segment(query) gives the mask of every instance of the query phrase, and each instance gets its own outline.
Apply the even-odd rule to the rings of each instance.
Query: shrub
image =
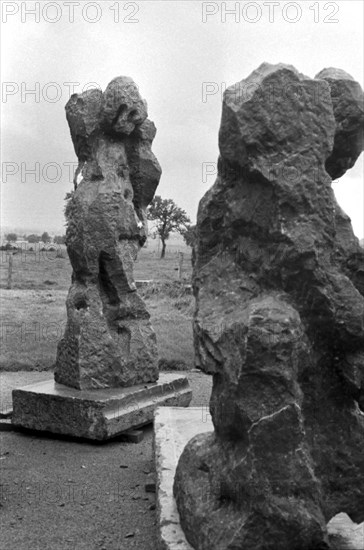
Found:
[[[4,251],[15,250],[21,250],[18,247],[14,246],[9,243],[5,244],[7,245],[2,245],[0,248],[0,250]]]

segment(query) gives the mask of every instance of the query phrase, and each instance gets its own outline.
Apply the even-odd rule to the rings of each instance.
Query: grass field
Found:
[[[54,367],[57,343],[63,334],[66,322],[66,314],[65,301],[70,283],[72,270],[64,246],[54,251],[34,247],[34,252],[24,250],[13,256],[12,289],[7,289],[9,257],[6,252],[1,252],[0,277],[1,307],[1,339],[0,370],[48,370]],[[172,283],[179,280],[179,252],[183,252],[182,280],[189,283],[191,275],[190,248],[178,246],[170,246],[164,260],[160,260],[156,248],[150,247],[142,249],[134,270],[136,280],[151,280],[157,283],[143,287],[140,291],[146,302],[157,337],[161,368],[192,368],[194,363],[191,322],[193,307],[193,299],[191,295],[186,295],[183,286]]]

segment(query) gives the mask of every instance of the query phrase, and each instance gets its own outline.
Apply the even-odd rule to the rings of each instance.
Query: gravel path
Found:
[[[1,550],[130,550],[156,550],[156,527],[155,494],[145,492],[145,483],[154,472],[154,463],[152,451],[153,431],[150,425],[144,430],[144,440],[138,444],[115,440],[105,444],[83,443],[16,432],[0,432],[0,444],[1,491],[0,495],[1,517]],[[11,390],[16,387],[53,378],[52,372],[17,372],[0,374],[2,409],[11,403]],[[192,406],[208,407],[212,378],[199,372],[188,372],[188,376],[193,392]]]

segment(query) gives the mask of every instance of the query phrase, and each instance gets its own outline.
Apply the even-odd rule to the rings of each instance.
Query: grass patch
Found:
[[[154,281],[167,282],[172,282],[178,280],[178,274],[179,256],[177,250],[169,249],[168,244],[166,256],[163,260],[160,259],[157,251],[148,248],[140,250],[134,269],[134,275],[136,280],[148,280],[153,279]],[[184,255],[182,273],[182,281],[190,281],[192,273],[191,254],[191,249],[186,248]]]
[[[66,322],[66,312],[65,301],[71,281],[72,269],[68,258],[57,257],[57,251],[28,251],[13,256],[13,286],[11,290],[6,289],[8,270],[8,255],[3,253],[0,264],[1,310],[1,337],[0,370],[6,371],[31,370],[41,371],[53,369],[56,356],[57,343],[63,335]],[[157,338],[161,370],[188,370],[194,367],[194,359],[192,333],[192,315],[194,302],[187,275],[183,281],[177,280],[178,253],[170,252],[164,260],[160,260],[157,254],[147,249],[142,251],[135,267],[135,278],[156,281],[151,285],[143,286],[138,290],[146,303]],[[190,263],[186,253],[184,264],[187,268]]]
[[[49,370],[53,367],[55,361],[57,341],[63,336],[66,320],[66,313],[65,302],[67,291],[57,291],[29,290],[12,290],[2,291],[1,337],[0,370],[16,371],[21,370],[34,370],[38,371]]]
[[[183,370],[191,370],[194,366],[193,338],[192,331],[192,321],[191,317],[174,308],[171,300],[166,297],[160,298],[154,297],[146,300],[146,304],[151,316],[151,322],[156,333],[160,360],[165,371],[168,363],[172,366],[170,370],[176,370],[177,363],[184,366]]]
[[[23,290],[38,290],[47,289],[51,283],[57,290],[68,289],[71,281],[72,268],[68,259],[61,258],[57,257],[57,251],[44,251],[38,250],[34,252],[28,250],[24,250],[13,256],[12,283],[12,289]],[[8,270],[8,255],[2,251],[0,266],[0,288],[5,290],[7,286]]]

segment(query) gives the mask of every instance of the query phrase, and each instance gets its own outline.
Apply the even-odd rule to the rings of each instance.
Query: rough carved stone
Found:
[[[201,368],[214,376],[210,406],[215,432],[196,436],[186,446],[177,467],[174,492],[186,537],[195,550],[322,550],[330,547],[325,524],[335,515],[344,511],[358,524],[364,519],[364,252],[353,233],[349,217],[338,206],[331,187],[331,177],[338,177],[353,165],[362,147],[363,94],[358,84],[341,71],[325,70],[313,80],[297,72],[292,66],[263,64],[250,77],[225,91],[219,139],[218,179],[200,202],[197,224],[197,239],[193,281],[196,304],[194,323],[195,349]]]
[[[147,231],[146,208],[152,199],[160,179],[161,169],[150,148],[157,129],[147,117],[147,107],[132,79],[119,76],[109,84],[104,93],[96,89],[72,96],[66,106],[66,114],[79,164],[75,177],[75,191],[66,208],[68,222],[67,233],[67,248],[73,270],[72,281],[67,300],[67,325],[64,336],[58,346],[55,375],[57,382],[80,389],[91,389],[124,386],[156,381],[158,377],[156,338],[144,303],[136,291],[133,275],[133,266],[139,250],[146,240]],[[77,187],[77,178],[82,169],[83,179]]]
[[[330,176],[334,179],[341,177],[347,170],[353,167],[364,147],[364,139],[363,126],[364,122],[363,93],[359,83],[354,81],[354,79],[344,71],[339,69],[330,68],[320,71],[315,78],[325,80],[329,83],[336,125],[335,137],[333,150],[326,162],[326,169]]]

